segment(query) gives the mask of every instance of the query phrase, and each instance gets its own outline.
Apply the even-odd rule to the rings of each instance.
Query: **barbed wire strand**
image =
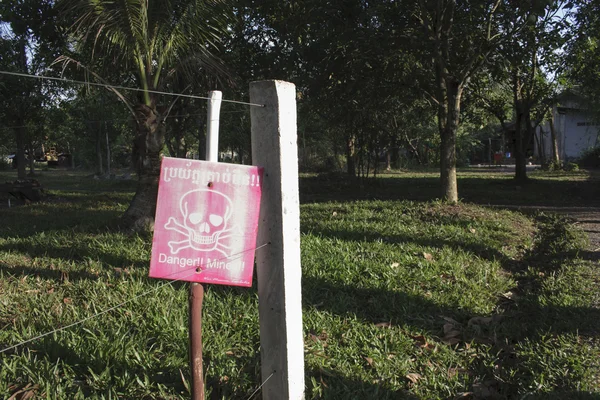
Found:
[[[51,80],[69,83],[81,84],[85,85],[96,86],[114,89],[142,92],[172,96],[176,96],[196,99],[211,100],[211,98],[202,96],[191,95],[174,93],[161,91],[120,86],[106,84],[94,82],[89,82],[41,75],[27,74],[0,70],[0,74],[31,78]],[[220,101],[225,102],[260,107],[264,107],[266,105],[247,102],[223,99]]]
[[[166,277],[187,272],[191,272],[176,279],[169,281],[129,299],[109,308],[75,322],[37,336],[0,350],[0,354],[23,345],[53,334],[63,331],[70,328],[84,323],[90,320],[115,310],[137,299],[157,291],[166,286],[181,280],[186,277],[195,273],[200,266],[195,266],[187,270],[177,271],[165,276]],[[254,248],[244,250],[229,257],[224,257],[215,261],[219,261],[243,254],[250,251],[258,250],[270,244],[271,243],[266,243]],[[200,265],[203,266],[207,265],[209,263],[205,263]]]
[[[275,373],[277,371],[273,371],[265,380],[266,381],[262,382],[260,386],[249,396],[247,400],[251,400],[259,391],[266,383]]]

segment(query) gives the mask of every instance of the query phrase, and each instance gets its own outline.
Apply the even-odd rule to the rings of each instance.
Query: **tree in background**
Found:
[[[181,76],[186,76],[190,82],[201,74],[223,74],[224,70],[214,55],[219,49],[219,43],[226,34],[228,11],[219,0],[206,1],[196,0],[179,1],[165,0],[155,0],[151,1],[135,0],[116,2],[105,0],[60,0],[60,4],[70,22],[76,53],[64,55],[60,60],[66,64],[80,66],[101,81],[104,72],[115,69],[127,76],[141,89],[138,96],[112,89],[121,101],[126,105],[135,121],[134,158],[139,180],[135,195],[128,209],[123,216],[126,221],[136,221],[147,218],[153,218],[160,170],[160,153],[165,143],[165,121],[177,99],[162,97],[152,91],[166,90],[173,81]]]
[[[528,157],[534,155],[527,150],[533,151],[535,131],[547,114],[556,97],[557,85],[546,77],[550,73],[558,74],[561,62],[560,51],[565,42],[563,32],[566,20],[558,15],[559,11],[565,11],[566,2],[562,1],[539,0],[522,4],[518,3],[506,9],[503,15],[503,26],[506,31],[513,32],[501,50],[500,59],[506,67],[507,80],[511,89],[515,123],[514,127],[515,179],[520,183],[527,179],[526,168]]]
[[[46,69],[64,44],[64,37],[61,32],[53,2],[48,0],[5,0],[0,3],[0,22],[5,24],[0,36],[0,65],[3,70],[25,74],[35,74]],[[25,153],[27,149],[31,171],[33,173],[33,163],[35,138],[41,134],[40,124],[43,117],[44,107],[50,100],[49,88],[53,86],[44,84],[40,81],[21,77],[4,75],[0,87],[0,107],[4,111],[4,124],[13,127],[16,149],[18,179],[26,179],[26,164]]]
[[[458,201],[458,195],[456,173],[456,141],[460,120],[463,93],[473,76],[489,62],[489,56],[496,51],[507,32],[500,32],[498,24],[498,15],[501,11],[502,0],[484,1],[474,1],[448,0],[423,1],[415,2],[409,10],[405,8],[411,4],[398,4],[397,13],[408,12],[414,15],[414,21],[420,29],[414,29],[415,36],[409,42],[416,53],[420,55],[421,65],[429,74],[421,77],[420,88],[424,93],[428,93],[437,106],[437,116],[438,128],[441,140],[440,153],[440,164],[442,195],[447,201],[454,203]]]
[[[567,45],[566,55],[567,67],[566,76],[569,80],[569,84],[575,86],[578,93],[585,96],[590,105],[590,110],[596,110],[598,119],[600,119],[600,77],[598,73],[600,66],[600,0],[592,0],[584,1],[577,1],[572,16],[574,23],[571,27],[570,34],[570,39]]]

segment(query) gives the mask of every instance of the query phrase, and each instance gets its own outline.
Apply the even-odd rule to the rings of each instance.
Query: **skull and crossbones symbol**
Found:
[[[187,237],[185,240],[168,242],[172,254],[177,254],[180,250],[188,248],[206,252],[216,250],[229,257],[230,247],[223,243],[223,239],[240,234],[237,228],[227,228],[233,211],[232,201],[225,195],[215,190],[200,189],[187,192],[182,197],[179,204],[183,223],[179,222],[176,218],[170,217],[164,228],[175,231]]]

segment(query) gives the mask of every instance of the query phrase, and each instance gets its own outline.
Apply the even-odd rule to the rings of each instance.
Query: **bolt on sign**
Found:
[[[149,277],[239,286],[251,286],[261,193],[263,168],[258,167],[165,157],[162,159]]]

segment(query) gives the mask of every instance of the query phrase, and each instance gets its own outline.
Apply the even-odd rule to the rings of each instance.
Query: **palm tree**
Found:
[[[198,77],[209,73],[219,75],[224,71],[214,54],[227,31],[228,11],[225,7],[225,0],[60,0],[58,4],[65,10],[64,15],[69,19],[77,55],[63,55],[58,59],[66,65],[75,63],[102,82],[103,72],[115,71],[136,82],[140,90],[135,95],[114,88],[110,89],[124,102],[135,120],[134,157],[139,179],[135,195],[123,217],[126,222],[134,222],[154,217],[160,169],[160,153],[164,145],[165,119],[176,100],[153,93],[168,89],[173,82],[184,77],[191,82]]]

